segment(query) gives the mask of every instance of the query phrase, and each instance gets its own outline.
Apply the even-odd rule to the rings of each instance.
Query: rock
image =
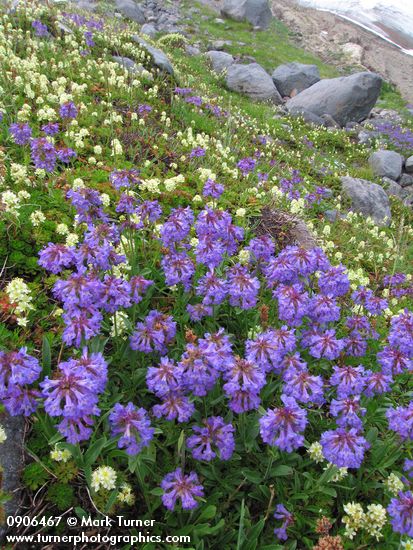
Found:
[[[340,128],[340,126],[334,119],[331,115],[327,114],[323,114],[320,118],[323,120],[324,124],[327,128]]]
[[[391,179],[385,176],[382,180],[384,189],[389,196],[395,196],[401,198],[402,198],[403,192],[403,188],[397,183]]]
[[[4,503],[4,513],[6,517],[15,515],[19,508],[20,494],[22,487],[20,481],[20,477],[23,464],[24,419],[20,416],[11,417],[6,413],[2,413],[0,421],[6,433],[7,438],[0,446],[0,462],[2,469],[2,480],[1,489],[11,495],[11,499]],[[6,528],[0,523],[0,540],[3,538]]]
[[[246,20],[254,26],[257,26],[263,28],[267,28],[271,22],[272,14],[268,0],[224,0],[224,4],[220,14],[236,21],[241,21]]]
[[[400,178],[402,172],[403,162],[403,157],[398,153],[394,151],[384,150],[380,150],[373,153],[369,158],[369,163],[375,175],[389,178],[396,181]]]
[[[353,63],[360,64],[361,66],[364,50],[362,46],[355,43],[349,42],[344,44],[343,44],[341,48],[343,53],[347,60]]]
[[[405,165],[405,169],[407,173],[413,173],[413,156],[411,156],[406,160]]]
[[[337,210],[333,209],[329,210],[327,210],[324,212],[324,216],[329,222],[333,223],[339,219],[339,213]]]
[[[353,178],[345,175],[341,180],[343,192],[351,199],[351,210],[361,213],[372,218],[379,226],[390,222],[391,218],[391,214],[388,195],[380,185],[361,179]]]
[[[234,64],[229,66],[227,71],[226,82],[227,86],[230,90],[246,94],[252,99],[257,101],[270,100],[276,104],[282,103],[282,99],[274,84],[272,79],[268,73],[257,63],[245,65]]]
[[[152,56],[153,62],[159,69],[172,75],[174,74],[174,70],[167,56],[159,49],[152,46],[146,41],[142,38],[136,35],[131,38],[140,45]]]
[[[215,40],[217,41],[212,41],[209,45],[208,50],[211,51],[220,51],[224,50],[226,46],[231,46],[233,41],[229,40]]]
[[[318,116],[325,114],[331,115],[341,126],[345,126],[346,122],[353,121],[360,122],[367,117],[377,100],[381,87],[382,80],[380,76],[374,73],[364,72],[360,72],[347,77],[342,77],[321,80],[292,98],[287,103],[287,107],[290,109],[294,107],[300,107],[312,112]]]
[[[208,51],[205,55],[208,59],[211,65],[213,71],[217,73],[221,73],[234,63],[234,59],[232,55],[225,52],[219,51],[215,51],[211,50],[213,51]]]
[[[408,187],[413,185],[413,175],[407,174],[402,174],[401,179],[400,177],[399,184],[403,187]]]
[[[148,37],[153,38],[156,36],[157,32],[155,26],[149,23],[146,23],[141,27],[140,32],[145,35],[150,36]]]
[[[192,56],[196,56],[201,54],[201,50],[196,46],[188,44],[186,45],[185,46],[185,51],[187,55]]]
[[[151,76],[149,72],[142,65],[138,64],[130,58],[121,56],[112,56],[112,59],[117,63],[125,68],[130,72],[132,73],[141,74],[144,72],[146,72]]]
[[[289,110],[290,116],[297,118],[302,118],[306,123],[311,124],[317,126],[324,126],[325,124],[324,120],[320,117],[309,111],[303,108],[294,107]]]
[[[142,9],[137,3],[132,0],[115,0],[115,5],[118,10],[122,13],[122,15],[140,24],[145,23],[145,17]]]
[[[320,80],[319,68],[315,65],[307,65],[293,62],[293,63],[284,64],[279,66],[273,71],[272,76],[275,85],[282,96],[290,96],[295,89],[297,94],[308,88]]]

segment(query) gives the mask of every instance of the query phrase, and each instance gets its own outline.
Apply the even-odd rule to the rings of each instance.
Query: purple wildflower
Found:
[[[146,410],[142,408],[137,409],[130,401],[125,407],[117,402],[109,416],[109,420],[112,430],[112,436],[115,437],[119,435],[121,436],[118,442],[118,448],[126,448],[126,453],[133,456],[139,454],[143,448],[149,446],[150,442],[153,438],[154,430],[150,425],[150,421]]]
[[[190,318],[193,322],[199,321],[205,317],[213,316],[213,308],[203,303],[199,303],[194,305],[188,304],[186,308]]]
[[[355,394],[357,395],[362,393],[366,382],[365,379],[365,372],[363,366],[354,367],[354,366],[345,365],[341,367],[335,366],[333,368],[333,373],[330,379],[330,384],[333,386],[337,386],[337,393],[339,397],[347,397]]]
[[[43,169],[47,172],[52,172],[54,169],[56,164],[57,154],[56,150],[53,144],[49,142],[46,138],[37,138],[31,140],[31,157],[36,169]]]
[[[292,514],[287,510],[283,504],[277,504],[274,514],[274,518],[278,520],[282,520],[282,526],[274,529],[274,533],[278,539],[284,541],[288,539],[287,530],[288,527],[294,524],[294,518]]]
[[[40,21],[36,20],[32,22],[32,27],[35,31],[35,35],[38,37],[45,37],[49,35],[48,27]]]
[[[308,294],[304,289],[301,283],[297,283],[290,286],[289,285],[281,284],[274,290],[273,295],[278,301],[279,318],[293,326],[298,326],[301,324],[303,317],[307,314],[309,305],[309,298]]]
[[[307,403],[321,404],[324,402],[323,391],[323,379],[319,376],[311,375],[306,368],[302,369],[290,368],[284,373],[283,378],[285,383],[283,391],[285,395],[291,396],[300,402]]]
[[[189,399],[180,392],[173,391],[162,396],[163,403],[153,406],[153,413],[157,418],[164,417],[168,420],[172,420],[176,419],[180,422],[187,422],[191,417],[195,411],[195,407],[193,403],[189,401]]]
[[[406,439],[413,440],[413,400],[409,405],[405,407],[401,406],[394,408],[389,408],[386,413],[387,418],[389,423],[389,428],[397,433],[403,440]]]
[[[167,357],[161,357],[160,364],[156,367],[149,367],[147,373],[146,380],[148,389],[154,393],[159,397],[161,397],[171,392],[176,391],[182,387],[182,376],[183,372],[181,367],[177,366],[172,360]]]
[[[130,339],[130,345],[132,349],[147,353],[154,351],[158,351],[162,354],[166,353],[167,347],[174,339],[176,332],[176,325],[172,317],[155,310],[152,310],[147,316],[143,322],[138,322],[135,331]]]
[[[74,260],[74,256],[73,249],[62,244],[47,243],[49,244],[39,252],[39,260],[38,262],[42,267],[55,274],[59,273],[65,268],[71,266]]]
[[[281,395],[283,406],[271,410],[267,410],[266,414],[259,420],[261,436],[264,442],[272,446],[277,447],[286,452],[291,452],[304,444],[304,438],[303,433],[307,424],[307,412],[299,407],[295,399],[285,395]]]
[[[139,178],[140,172],[136,169],[125,169],[123,170],[115,170],[110,174],[109,178],[114,188],[118,190],[122,188],[127,188],[138,185],[140,182]]]
[[[60,116],[64,119],[74,119],[76,118],[78,114],[78,110],[74,103],[72,101],[68,101],[68,102],[61,104],[59,112]]]
[[[190,436],[187,441],[188,448],[192,450],[193,457],[198,460],[203,460],[210,461],[218,455],[221,460],[230,460],[235,448],[234,431],[234,427],[230,424],[226,424],[221,416],[207,418],[204,422],[204,426],[193,426],[194,435]]]
[[[336,338],[336,334],[334,329],[330,329],[323,332],[319,331],[315,331],[309,338],[309,354],[317,359],[324,358],[331,360],[337,359],[345,346],[345,341]]]
[[[59,131],[59,124],[50,122],[42,126],[41,129],[45,134],[49,136],[53,136],[57,134]]]
[[[366,410],[360,406],[360,396],[352,396],[346,397],[337,400],[333,399],[330,405],[330,412],[332,416],[337,418],[337,424],[341,427],[345,427],[347,426],[361,430],[362,426],[362,422],[359,415],[364,416]]]
[[[30,127],[27,123],[14,123],[9,127],[9,131],[13,138],[14,142],[18,145],[26,145],[30,140],[32,135],[32,131]]]
[[[57,151],[57,156],[60,161],[66,164],[67,164],[73,159],[77,157],[77,154],[73,149],[66,147],[58,150]]]
[[[248,157],[240,160],[237,164],[237,166],[240,170],[243,176],[247,176],[246,175],[254,170],[256,165],[256,160],[250,157]]]
[[[349,291],[350,287],[350,282],[346,273],[346,268],[342,265],[331,267],[321,274],[318,280],[318,284],[320,291],[324,294],[329,295],[333,297],[337,297],[345,295]]]
[[[162,267],[164,271],[166,283],[169,287],[177,284],[182,283],[185,291],[188,292],[190,290],[192,277],[195,271],[195,267],[193,261],[186,252],[171,252],[164,255],[161,262]]]
[[[99,334],[102,320],[102,315],[98,310],[92,307],[88,307],[62,314],[66,326],[63,332],[62,339],[66,345],[70,345],[74,344],[78,348],[83,340],[88,340]]]
[[[162,496],[162,501],[165,507],[170,511],[174,510],[177,500],[180,498],[183,510],[191,510],[197,507],[198,503],[196,497],[204,497],[204,490],[202,486],[199,482],[197,474],[192,471],[188,476],[183,473],[181,468],[179,468],[165,476],[161,483],[161,487],[164,492]]]
[[[396,498],[392,498],[387,510],[391,518],[391,523],[394,531],[408,536],[413,538],[413,494],[410,490],[405,492],[399,492],[398,497]]]
[[[320,440],[323,450],[324,457],[330,462],[340,468],[359,468],[363,461],[365,452],[370,446],[364,437],[354,428],[347,429],[340,427],[335,430],[329,430],[323,433]]]
[[[237,306],[243,309],[250,309],[256,305],[258,293],[260,286],[258,278],[251,274],[246,267],[239,264],[237,264],[228,270],[228,286],[229,302],[231,306]]]
[[[380,394],[391,391],[390,385],[393,381],[392,377],[382,372],[373,372],[368,369],[365,373],[365,377],[366,385],[363,391],[364,395],[368,397],[372,397],[376,394]]]
[[[205,156],[206,152],[206,151],[204,148],[200,147],[195,147],[191,152],[189,156],[192,160],[192,158],[197,158]]]
[[[207,179],[202,192],[204,197],[211,197],[217,199],[221,196],[224,191],[224,187],[223,185],[218,183],[211,179]]]

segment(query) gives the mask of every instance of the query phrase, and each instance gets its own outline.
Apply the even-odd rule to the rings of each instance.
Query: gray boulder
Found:
[[[407,174],[402,174],[401,179],[400,177],[399,184],[403,187],[408,187],[413,185],[413,175]]]
[[[336,122],[343,126],[350,121],[360,122],[367,117],[376,102],[380,92],[382,80],[380,76],[374,73],[364,72],[360,72],[347,77],[342,77],[321,80],[292,98],[287,103],[288,110],[294,107],[300,107],[312,112],[318,116],[325,114],[331,115]]]
[[[268,0],[224,0],[224,4],[220,14],[236,21],[241,21],[245,20],[251,23],[254,27],[267,28],[271,22],[272,14]]]
[[[369,163],[374,174],[381,177],[387,177],[395,181],[399,179],[402,173],[403,161],[403,157],[398,153],[394,151],[384,150],[380,150],[373,153],[369,158]]]
[[[388,195],[380,185],[361,179],[354,178],[347,176],[341,177],[342,189],[345,195],[349,197],[351,201],[351,210],[361,213],[372,218],[379,226],[390,222],[391,214]]]
[[[208,51],[205,55],[208,59],[211,65],[213,71],[217,73],[221,73],[234,63],[234,59],[232,55],[228,53],[220,51],[215,51],[211,50],[213,51]]]
[[[405,165],[405,169],[407,173],[413,173],[413,156],[411,156],[406,160]]]
[[[112,56],[113,61],[114,61],[126,69],[133,74],[141,74],[147,71],[148,75],[147,76],[148,80],[153,80],[152,75],[140,64],[138,64],[130,58],[122,56]]]
[[[320,117],[316,115],[312,112],[306,109],[298,107],[292,107],[289,111],[290,116],[297,118],[302,118],[306,123],[311,124],[317,126],[325,126],[325,121]]]
[[[122,13],[122,15],[140,24],[145,23],[145,16],[143,11],[141,7],[137,3],[132,0],[115,0],[115,5],[118,10]]]
[[[190,56],[197,56],[201,54],[201,51],[199,47],[195,45],[187,44],[185,46],[185,53]]]
[[[274,84],[272,79],[268,73],[257,63],[245,65],[234,64],[229,66],[227,71],[226,82],[227,86],[230,90],[245,94],[252,99],[258,101],[270,100],[276,104],[282,103],[282,99]]]
[[[141,33],[150,37],[150,38],[154,38],[156,36],[157,32],[157,31],[154,25],[150,23],[146,23],[141,27],[140,31]]]
[[[135,42],[142,46],[151,56],[154,64],[156,66],[162,71],[166,72],[172,75],[174,74],[174,70],[167,56],[159,49],[154,47],[141,37],[134,35],[132,38]]]
[[[308,65],[294,62],[292,63],[284,64],[277,67],[272,74],[272,77],[275,85],[282,96],[290,96],[295,89],[296,94],[308,88],[320,80],[319,68],[315,65]]]
[[[382,180],[384,189],[389,196],[393,196],[401,198],[403,197],[403,189],[398,183],[387,177],[384,177]]]
[[[21,482],[21,472],[24,466],[23,458],[24,456],[24,419],[20,416],[16,416],[12,417],[6,413],[2,413],[0,420],[1,424],[6,432],[7,438],[0,446],[0,462],[2,469],[2,480],[1,489],[12,497],[2,506],[5,517],[15,515],[18,511],[23,489]],[[4,521],[0,521],[0,540],[2,540],[7,529],[4,525]]]

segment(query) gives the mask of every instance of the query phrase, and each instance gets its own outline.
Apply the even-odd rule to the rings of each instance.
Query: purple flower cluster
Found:
[[[218,455],[221,460],[230,460],[235,448],[234,431],[234,427],[230,424],[226,424],[222,417],[210,417],[204,421],[204,426],[195,426],[192,428],[194,435],[190,436],[187,441],[188,448],[192,450],[193,457],[198,460],[212,461]]]
[[[18,351],[7,352],[0,351],[0,399],[9,413],[13,416],[24,414],[23,415],[27,416],[33,413],[37,409],[37,404],[36,400],[39,396],[39,392],[29,387],[39,378],[41,368],[37,359],[27,353],[27,349],[23,347]]]
[[[156,310],[152,310],[146,317],[144,321],[137,323],[135,330],[130,339],[130,345],[133,350],[137,350],[145,353],[149,353],[156,351],[164,355],[167,351],[167,347],[174,339],[176,332],[176,323],[171,316],[166,315]]]
[[[294,518],[292,514],[287,510],[283,504],[277,504],[274,514],[274,518],[282,521],[281,527],[274,529],[274,533],[278,539],[284,541],[288,539],[287,528],[294,524]]]
[[[204,490],[202,486],[199,482],[197,474],[194,471],[187,475],[183,473],[181,467],[172,472],[167,474],[160,484],[164,492],[162,496],[162,501],[165,507],[170,510],[173,511],[177,502],[180,499],[183,510],[192,510],[198,506],[197,498],[204,496]]]
[[[125,407],[117,402],[109,416],[109,420],[112,430],[112,437],[120,436],[118,443],[118,448],[125,448],[128,455],[136,455],[140,453],[143,448],[148,446],[153,437],[154,429],[150,427],[150,421],[146,411],[142,408],[137,409],[130,401]]]
[[[74,444],[89,439],[92,432],[93,417],[99,414],[100,410],[97,406],[99,395],[105,389],[107,378],[107,365],[101,353],[93,353],[89,355],[85,347],[81,359],[73,359],[59,364],[53,378],[46,377],[40,384],[44,401],[44,410],[52,417],[63,417],[57,427],[59,431],[69,442]]]
[[[259,420],[260,428],[260,433],[264,442],[272,446],[277,447],[286,452],[291,452],[304,444],[304,438],[303,433],[307,424],[307,414],[305,410],[300,408],[293,397],[282,395],[281,398],[283,406],[267,411],[265,415]]]

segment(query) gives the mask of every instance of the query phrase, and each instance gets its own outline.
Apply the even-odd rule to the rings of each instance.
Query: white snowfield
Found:
[[[413,55],[413,49],[405,49],[391,39],[376,23],[380,23],[411,38],[413,43],[413,0],[298,0],[299,3],[322,10],[326,10],[340,15],[374,32],[389,41],[399,46],[407,54]]]

